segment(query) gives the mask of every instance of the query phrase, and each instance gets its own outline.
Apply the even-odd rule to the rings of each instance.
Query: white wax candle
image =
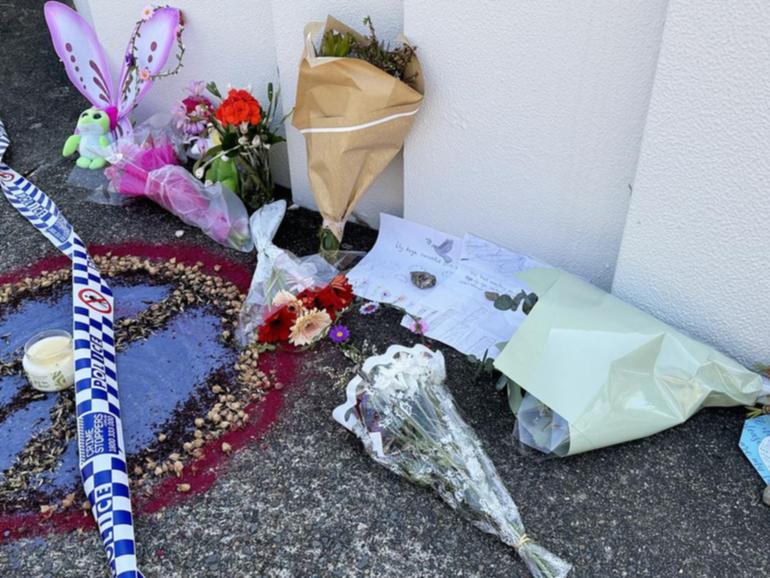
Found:
[[[23,366],[30,384],[36,389],[47,392],[64,390],[74,384],[74,368],[72,338],[66,331],[55,330],[43,332],[35,336],[27,342],[23,359]]]

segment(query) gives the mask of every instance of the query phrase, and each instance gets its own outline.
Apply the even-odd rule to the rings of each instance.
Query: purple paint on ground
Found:
[[[0,318],[0,335],[5,336],[0,341],[0,360],[8,360],[16,350],[20,350],[30,337],[41,331],[52,329],[72,330],[72,299],[69,286],[59,289],[51,298],[36,300],[30,299]],[[112,287],[116,304],[116,318],[132,316],[147,308],[149,304],[162,300],[171,292],[170,285],[128,285],[115,283]]]
[[[237,360],[238,352],[224,346],[219,337],[221,333],[220,317],[217,312],[206,308],[193,308],[178,314],[167,325],[144,341],[134,342],[118,354],[118,364],[123,422],[127,454],[139,452],[157,439],[158,434],[177,408],[195,394],[196,387],[201,386],[213,372],[222,367],[233,367]],[[7,335],[0,343],[0,359],[9,359],[30,335],[42,330],[57,328],[68,329],[71,323],[71,297],[67,291],[44,300],[28,300],[0,319],[0,335]],[[43,399],[30,402],[9,414],[0,424],[0,471],[7,469],[32,436],[46,430],[51,425],[49,413],[57,398],[57,394],[49,394]],[[133,316],[165,297],[172,289],[166,285],[114,285],[117,317]],[[80,483],[76,442],[73,438],[55,470],[40,474],[33,482],[42,481],[41,491],[64,491],[75,488]],[[25,379],[14,375],[0,379],[0,408],[11,400],[18,390],[28,386]]]
[[[20,376],[16,375],[12,375],[8,376],[0,377],[0,407],[6,405],[17,393],[20,389],[28,385],[26,380]]]
[[[49,428],[51,424],[50,412],[56,401],[56,396],[46,396],[45,398],[30,403],[9,415],[0,425],[0,438],[2,442],[0,446],[0,471],[4,471],[12,465],[16,455],[20,452],[31,438]]]
[[[169,326],[146,341],[136,343],[117,356],[121,396],[121,408],[126,440],[126,451],[130,454],[138,451],[154,441],[157,433],[179,403],[188,399],[197,385],[201,385],[214,370],[224,365],[234,366],[238,353],[225,347],[218,339],[221,329],[219,316],[200,310],[189,310],[172,320]]]

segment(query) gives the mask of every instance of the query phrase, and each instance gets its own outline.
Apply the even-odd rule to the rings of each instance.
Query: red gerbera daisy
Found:
[[[344,302],[344,307],[349,306],[353,300],[353,289],[346,276],[344,275],[337,275],[332,280],[329,285]]]
[[[272,343],[288,341],[291,327],[296,320],[296,311],[292,311],[288,306],[284,305],[273,312],[265,319],[258,329],[258,341],[261,343]]]

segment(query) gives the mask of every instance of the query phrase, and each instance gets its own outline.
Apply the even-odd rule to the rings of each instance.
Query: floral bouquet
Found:
[[[314,344],[325,336],[338,316],[353,303],[353,290],[344,275],[337,275],[325,286],[306,289],[295,295],[285,290],[280,290],[273,300],[257,332],[257,341],[261,344],[273,345],[287,343],[296,347],[305,347]]]
[[[255,340],[265,345],[287,343],[296,346],[307,346],[324,336],[341,311],[349,307],[353,300],[352,288],[345,277],[339,274],[339,269],[326,261],[317,254],[300,258],[274,244],[273,239],[286,212],[286,201],[279,200],[261,207],[250,218],[251,235],[257,251],[257,264],[248,293],[241,311],[237,336],[244,345]]]
[[[460,416],[451,395],[443,384],[446,376],[443,356],[420,345],[410,348],[394,345],[384,355],[367,358],[358,376],[348,384],[346,402],[333,411],[334,418],[361,439],[369,456],[391,471],[419,485],[432,487],[449,505],[483,531],[496,535],[505,543],[515,548],[535,578],[554,578],[566,576],[571,568],[569,564],[535,543],[527,535],[516,505],[505,488],[493,464],[484,451],[474,431]]]
[[[305,29],[305,49],[300,67],[293,124],[305,136],[308,159],[308,172],[316,203],[324,220],[320,233],[321,254],[333,261],[341,245],[345,224],[365,192],[400,150],[422,101],[424,88],[415,49],[405,41],[393,48],[377,39],[370,19],[364,19],[370,30],[369,36],[364,36],[330,17],[325,26],[319,22],[310,23]],[[320,47],[316,50],[312,37],[324,29]]]
[[[273,200],[273,179],[270,164],[270,147],[285,140],[277,132],[285,119],[274,120],[278,94],[273,92],[273,84],[267,86],[268,106],[265,110],[249,90],[230,88],[225,99],[213,82],[207,84],[206,88],[211,95],[220,101],[217,106],[203,93],[202,82],[192,84],[188,95],[179,105],[175,112],[177,127],[184,133],[193,157],[199,157],[194,166],[194,176],[207,182],[221,183],[239,196],[249,210],[253,211]]]
[[[119,139],[112,147],[107,157],[112,166],[105,169],[105,176],[109,179],[111,188],[121,197],[147,197],[177,216],[186,223],[197,227],[218,243],[246,252],[252,251],[253,245],[248,228],[248,215],[243,204],[235,194],[219,185],[205,186],[178,163],[176,144],[171,134],[157,129],[145,130],[146,124],[134,131],[133,135]]]
[[[204,94],[206,89],[204,81],[193,81],[187,88],[187,95],[172,111],[175,127],[183,137],[183,143],[186,148],[187,156],[196,160],[206,153],[209,147],[208,140],[208,134],[211,120],[215,112],[214,102]]]

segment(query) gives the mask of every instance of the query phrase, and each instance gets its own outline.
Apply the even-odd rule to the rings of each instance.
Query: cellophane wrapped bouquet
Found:
[[[239,197],[250,212],[256,210],[273,200],[274,188],[273,176],[270,161],[271,146],[286,141],[280,133],[285,118],[276,118],[279,94],[274,92],[272,82],[267,85],[267,108],[251,94],[251,89],[229,88],[226,96],[221,94],[216,84],[211,81],[204,86],[208,94],[204,94],[202,81],[191,84],[188,95],[174,112],[177,127],[184,135],[190,158],[197,158],[193,171],[196,177],[206,182],[222,183]]]
[[[113,196],[121,200],[136,197],[149,198],[190,225],[198,227],[208,236],[219,243],[244,252],[252,251],[253,245],[249,231],[248,214],[242,202],[232,191],[218,183],[204,185],[180,164],[178,159],[179,141],[174,131],[158,117],[153,117],[130,134],[119,139],[104,154],[111,164],[105,171]]]
[[[309,346],[321,339],[327,332],[339,314],[351,305],[353,298],[352,288],[345,277],[339,273],[338,269],[318,255],[299,257],[275,245],[273,239],[286,212],[286,201],[278,200],[261,207],[250,218],[251,234],[257,250],[257,264],[248,293],[241,311],[238,335],[243,344],[256,341],[264,346],[286,344],[297,347]]]
[[[461,417],[451,395],[443,383],[446,377],[443,355],[420,345],[409,348],[393,344],[385,355],[367,358],[358,376],[348,384],[346,402],[334,410],[334,418],[362,441],[366,451],[373,459],[391,471],[419,485],[433,488],[450,506],[483,531],[493,534],[515,549],[536,578],[553,578],[566,576],[572,568],[569,564],[532,541],[527,535],[516,505],[504,486],[493,464],[482,448],[474,431]]]
[[[345,225],[365,192],[401,149],[423,99],[424,83],[414,48],[402,38],[395,46],[377,39],[371,19],[365,18],[370,33],[366,37],[329,16],[326,23],[312,22],[305,29],[305,47],[298,78],[295,108],[292,123],[305,136],[308,161],[308,176],[315,200],[323,219],[320,235],[320,253],[331,262],[336,261],[341,246]],[[322,34],[319,46],[314,46],[313,37]]]

